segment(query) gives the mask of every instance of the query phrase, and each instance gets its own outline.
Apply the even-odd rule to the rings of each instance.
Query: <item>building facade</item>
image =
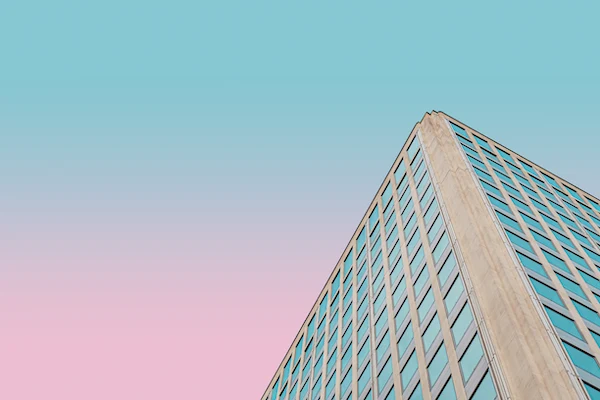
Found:
[[[261,400],[400,399],[452,400],[535,399],[600,399],[600,223],[600,200],[445,114],[432,111],[417,123],[263,396]]]

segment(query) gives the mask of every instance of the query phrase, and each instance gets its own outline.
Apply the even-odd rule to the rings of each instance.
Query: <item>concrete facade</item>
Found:
[[[600,392],[600,347],[600,273],[600,201],[442,112],[431,112],[416,124],[333,272],[263,396],[262,400],[399,399],[596,399]]]

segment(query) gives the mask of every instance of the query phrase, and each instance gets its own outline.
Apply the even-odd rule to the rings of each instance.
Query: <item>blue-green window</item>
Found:
[[[397,184],[399,184],[405,176],[406,168],[403,160],[401,160],[399,164],[394,173],[394,178]]]
[[[428,373],[432,388],[439,378],[442,372],[448,363],[448,359],[445,347],[443,343],[442,344],[428,366]]]
[[[505,229],[505,231],[509,239],[513,244],[522,248],[529,251],[529,252],[533,253],[533,250],[530,245],[528,241],[513,233]]]
[[[584,268],[588,270],[592,270],[590,268],[582,257],[572,251],[568,249],[564,248],[565,251],[568,257],[575,263]]]
[[[411,161],[416,154],[419,149],[419,144],[417,138],[415,137],[409,146],[407,150],[408,156]]]
[[[493,151],[488,142],[483,139],[478,137],[479,136],[474,135],[474,137],[477,142],[481,147],[486,149],[490,151],[491,152]]]
[[[405,299],[404,303],[402,305],[398,311],[395,317],[396,328],[398,329],[405,320],[409,313],[409,306],[408,299]]]
[[[279,380],[278,378],[272,389],[272,391],[271,400],[273,400],[277,399],[278,395],[278,392]]]
[[[450,254],[447,258],[442,267],[439,271],[438,276],[440,282],[440,286],[444,286],[448,279],[450,275],[454,269],[456,265],[456,260],[452,252]]]
[[[507,212],[511,213],[511,211],[508,205],[505,203],[488,194],[488,199],[490,200],[491,204]]]
[[[592,246],[591,242],[583,235],[571,229],[570,230],[571,232],[574,236],[580,243],[587,244],[588,246]]]
[[[435,216],[438,209],[436,200],[433,200],[431,204],[427,211],[425,213],[423,217],[424,220],[426,224],[429,224],[430,221],[433,216]]]
[[[377,380],[379,391],[380,394],[382,390],[385,386],[391,377],[392,373],[392,367],[391,358],[392,357],[388,358],[378,376],[378,382]]]
[[[594,277],[593,277],[586,273],[582,271],[580,271],[580,274],[584,281],[593,287],[600,290],[600,281]]]
[[[555,256],[549,252],[543,249],[542,250],[542,251],[547,260],[550,264],[567,273],[570,275],[572,275],[568,267],[565,262],[561,259]]]
[[[517,255],[523,266],[547,278],[548,276],[545,271],[542,265],[536,261],[525,255],[520,252],[516,251]]]
[[[437,313],[433,318],[429,325],[425,330],[422,336],[423,343],[425,352],[429,351],[434,340],[440,332],[440,324]]]
[[[413,276],[415,272],[421,264],[424,258],[424,251],[422,246],[421,245],[413,258],[410,262],[410,267],[411,273]]]
[[[552,229],[551,230],[552,232],[557,239],[562,243],[572,248],[574,248],[574,246],[570,239],[564,235]]]
[[[578,284],[563,276],[559,274],[556,274],[559,280],[564,288],[571,293],[572,293],[585,299],[587,299],[587,297],[581,288]]]
[[[594,324],[600,327],[600,318],[597,313],[593,310],[582,304],[578,302],[573,300],[573,304],[578,312],[581,316],[581,317]]]
[[[341,366],[342,372],[347,367],[352,359],[352,345],[350,345],[344,354],[343,354],[341,362]]]
[[[428,268],[426,266],[422,271],[419,276],[415,281],[414,285],[415,295],[417,298],[425,286],[426,283],[428,282],[429,276]]]
[[[520,232],[523,232],[518,222],[502,213],[496,211],[496,213],[501,222],[510,227]]]
[[[541,234],[537,233],[537,232],[532,230],[531,232],[534,238],[540,245],[544,245],[549,248],[556,251],[556,249],[552,243],[548,238]]]
[[[438,215],[434,222],[429,230],[428,235],[429,242],[432,243],[440,229],[443,225],[443,220],[441,216],[442,215]]]
[[[432,186],[430,185],[429,185],[426,190],[421,199],[420,202],[421,209],[425,209],[425,207],[430,199],[431,199],[433,192]]]
[[[420,241],[420,236],[418,227],[415,231],[415,232],[407,244],[407,250],[408,254],[412,254],[412,253],[416,246]]]
[[[600,255],[584,247],[583,248],[585,252],[595,263],[600,264]]]
[[[520,212],[520,214],[527,224],[543,232],[544,230],[540,223],[536,220],[530,217],[524,213]]]
[[[377,321],[375,325],[375,331],[377,337],[387,325],[388,320],[387,309],[384,307],[383,311],[381,315]]]
[[[422,301],[418,308],[419,322],[422,322],[434,303],[434,299],[431,287],[425,296]]]
[[[378,346],[376,350],[377,360],[378,364],[381,360],[381,359],[389,347],[390,345],[389,332],[386,332]]]
[[[516,207],[529,213],[533,215],[533,213],[529,206],[523,202],[513,197],[510,197],[511,201],[512,200]]]
[[[454,339],[456,344],[460,343],[465,334],[467,330],[471,325],[473,321],[473,316],[468,302],[463,308],[451,328]]]
[[[449,122],[452,128],[455,132],[456,133],[466,138],[468,138],[468,136],[465,130],[451,122]]]
[[[327,373],[329,374],[334,367],[335,367],[337,359],[337,349],[334,349],[327,363]]]
[[[366,340],[364,344],[358,353],[358,366],[360,367],[364,361],[370,354],[370,340]]]
[[[371,380],[371,366],[369,363],[359,378],[358,383],[358,393],[361,394]]]
[[[313,386],[312,393],[312,398],[313,400],[317,398],[317,397],[320,393],[322,382],[321,376],[319,376]]]
[[[457,400],[454,385],[451,377],[444,386],[436,400]]]
[[[464,287],[461,279],[458,276],[452,285],[452,286],[448,292],[444,300],[448,313],[451,313],[458,301],[464,291]]]
[[[480,181],[485,190],[501,198],[503,198],[503,196],[501,192],[494,186],[480,179]]]
[[[592,400],[600,400],[600,390],[599,390],[594,387],[590,385],[585,382],[583,382],[584,384],[584,386],[589,395],[591,399]]]
[[[448,236],[445,232],[438,242],[438,243],[433,251],[433,258],[436,265],[439,261],[446,248],[447,248],[449,243]]]
[[[600,368],[594,357],[583,351],[563,341],[564,346],[571,359],[575,365],[577,367],[599,378],[600,378]]]
[[[534,170],[532,166],[520,160],[519,160],[524,168],[532,175],[534,176],[538,176],[536,171]]]
[[[352,369],[350,368],[343,379],[341,383],[341,388],[340,392],[343,394],[347,391],[351,384],[352,380]]]
[[[459,362],[463,375],[464,381],[467,382],[470,378],[477,365],[483,356],[483,351],[480,340],[478,335],[476,335],[461,358]]]
[[[480,177],[488,181],[489,182],[494,183],[494,181],[491,175],[490,175],[486,172],[483,171],[478,168],[474,168],[475,173]]]
[[[572,320],[568,318],[548,307],[544,306],[545,309],[553,325],[557,328],[581,340],[584,340],[575,324]]]
[[[560,298],[559,294],[556,290],[541,282],[535,279],[530,277],[530,280],[536,292],[543,297],[556,303],[564,307],[564,304]]]
[[[540,213],[541,216],[546,222],[547,223],[557,229],[562,231],[562,229],[561,227],[556,220],[550,217],[543,213]]]
[[[406,364],[402,370],[401,373],[402,388],[405,390],[408,384],[413,377],[417,371],[418,367],[418,363],[416,353],[417,352],[413,351]]]
[[[488,400],[496,398],[496,392],[489,370],[488,370],[480,383],[476,389],[470,400]]]
[[[364,227],[359,234],[357,238],[357,249],[361,250],[366,241],[366,231]]]
[[[510,185],[507,184],[503,182],[502,184],[509,194],[510,194],[521,199],[523,198],[519,191]]]
[[[412,394],[410,395],[409,400],[423,400],[423,396],[422,392],[421,383],[418,383]]]
[[[372,231],[379,221],[379,219],[378,206],[375,206],[369,217],[369,223],[370,231],[371,229]]]
[[[393,293],[393,297],[394,305],[396,305],[406,291],[406,281],[403,276],[402,278],[396,289]]]
[[[397,345],[398,349],[399,358],[402,358],[407,350],[411,342],[413,341],[414,335],[411,322],[409,323],[400,338]]]
[[[337,375],[335,372],[332,377],[329,380],[326,386],[326,397],[329,397],[333,392],[335,389]]]

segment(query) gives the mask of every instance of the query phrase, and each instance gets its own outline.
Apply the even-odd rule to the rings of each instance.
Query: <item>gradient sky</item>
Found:
[[[66,400],[259,399],[414,124],[429,110],[442,110],[594,194],[600,195],[598,172],[600,81],[598,1],[558,2],[448,2],[401,5],[397,2],[287,1],[26,1],[0,4],[0,346],[0,398],[14,400],[55,399]]]

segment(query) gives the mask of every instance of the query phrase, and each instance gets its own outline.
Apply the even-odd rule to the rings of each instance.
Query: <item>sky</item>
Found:
[[[0,398],[15,400],[196,399],[259,399],[414,125],[427,111],[441,110],[593,194],[600,196],[597,161],[600,144],[600,52],[597,2],[437,2],[246,1],[113,1],[92,2],[27,0],[0,4],[0,321]]]

